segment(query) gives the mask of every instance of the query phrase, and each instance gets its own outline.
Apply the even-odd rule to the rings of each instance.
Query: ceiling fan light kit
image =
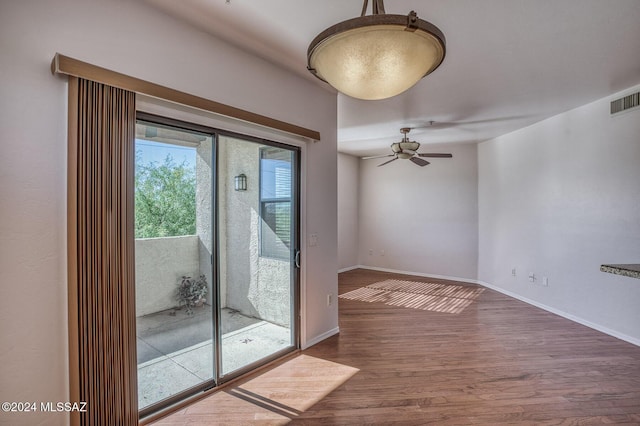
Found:
[[[378,167],[382,166],[399,159],[407,159],[419,166],[423,167],[431,163],[419,157],[442,158],[453,158],[452,154],[448,153],[417,153],[417,152],[421,144],[415,141],[410,141],[407,135],[410,132],[411,128],[406,127],[399,130],[403,135],[402,141],[391,144],[392,154],[362,157],[363,160],[382,158],[393,157],[392,159],[378,165]]]
[[[364,0],[361,16],[337,24],[328,28],[318,35],[310,44],[307,55],[309,71],[320,79],[328,83],[340,92],[355,98],[366,100],[376,100],[388,98],[402,93],[417,83],[420,79],[434,71],[443,61],[445,54],[445,38],[443,33],[434,25],[417,17],[413,10],[407,15],[385,14],[383,0],[373,0],[372,15],[365,16],[368,0]]]

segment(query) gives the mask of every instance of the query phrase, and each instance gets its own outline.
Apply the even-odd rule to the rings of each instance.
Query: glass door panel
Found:
[[[297,278],[295,259],[297,244],[297,172],[298,152],[296,148],[268,145],[235,137],[219,136],[217,157],[218,189],[218,235],[220,259],[219,267],[218,328],[220,345],[219,368],[222,376],[244,370],[249,366],[295,346],[295,293]]]
[[[139,113],[136,128],[135,226],[136,309],[138,370],[138,401],[141,417],[252,369],[295,348],[297,344],[297,293],[299,273],[297,263],[299,208],[299,148],[237,136],[225,136],[210,128]]]
[[[139,121],[136,127],[135,217],[136,299],[139,409],[143,411],[156,404],[165,402],[178,395],[211,385],[214,379],[213,336],[213,288],[212,189],[213,139],[211,135]]]

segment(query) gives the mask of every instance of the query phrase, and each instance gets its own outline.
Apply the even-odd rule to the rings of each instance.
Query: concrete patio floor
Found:
[[[193,315],[187,315],[184,310],[167,310],[137,318],[138,376],[138,404],[141,409],[187,389],[213,377],[213,357],[214,347],[212,343],[213,328],[211,318],[212,313],[211,306],[206,305],[195,309]],[[222,373],[226,374],[291,345],[291,334],[290,329],[255,318],[245,316],[232,309],[223,308],[221,312],[222,336]]]

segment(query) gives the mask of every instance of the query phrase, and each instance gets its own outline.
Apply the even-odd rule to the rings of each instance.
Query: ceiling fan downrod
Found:
[[[400,129],[400,132],[404,135],[403,138],[402,142],[409,142],[407,134],[410,132],[411,128],[405,127]]]

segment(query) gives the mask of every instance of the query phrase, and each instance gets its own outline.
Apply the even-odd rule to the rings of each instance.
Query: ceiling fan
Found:
[[[362,159],[373,159],[391,157],[395,157],[390,160],[378,165],[378,167],[385,165],[398,159],[407,159],[421,167],[428,165],[430,162],[419,157],[442,158],[452,158],[452,154],[448,153],[417,153],[421,143],[409,140],[407,135],[411,129],[406,127],[399,130],[404,136],[400,142],[396,142],[391,145],[392,154],[374,156],[362,157]]]

